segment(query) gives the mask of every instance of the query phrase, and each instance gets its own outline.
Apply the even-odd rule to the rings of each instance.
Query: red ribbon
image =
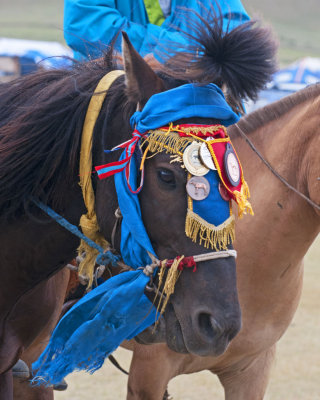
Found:
[[[195,272],[197,268],[196,263],[192,255],[188,257],[186,257],[181,260],[178,266],[178,270],[181,271],[185,268],[193,268],[193,272]],[[165,264],[163,266],[170,268],[175,260],[179,259],[181,257],[179,256],[174,259],[167,260]]]

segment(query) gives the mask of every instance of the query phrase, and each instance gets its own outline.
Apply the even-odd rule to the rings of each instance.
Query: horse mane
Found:
[[[82,63],[76,63],[72,69],[48,70],[40,70],[32,74],[24,76],[12,82],[0,85],[0,210],[2,218],[19,215],[27,209],[32,198],[39,198],[52,204],[60,205],[65,191],[77,180],[80,143],[83,124],[89,101],[98,82],[108,71],[116,68],[110,51],[104,59]],[[120,86],[124,87],[123,79],[119,79],[113,94],[118,98],[118,103],[125,109],[124,90],[119,90]]]
[[[301,90],[283,98],[277,101],[267,105],[249,114],[242,118],[238,123],[241,129],[245,129],[246,133],[249,133],[258,129],[268,123],[279,118],[284,114],[290,111],[294,107],[307,101],[315,97],[320,95],[320,82],[309,86]]]

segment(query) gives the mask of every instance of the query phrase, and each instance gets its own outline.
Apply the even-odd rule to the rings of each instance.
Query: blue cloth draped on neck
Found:
[[[42,384],[44,379],[47,384],[57,384],[68,374],[76,370],[85,369],[89,372],[93,372],[101,367],[106,357],[114,351],[125,339],[130,340],[155,322],[159,316],[154,306],[144,294],[144,290],[150,278],[144,274],[142,270],[124,272],[109,279],[83,297],[61,320],[55,329],[50,340],[49,344],[38,360],[33,364],[33,368],[36,372],[35,384]],[[131,193],[128,188],[124,172],[115,175],[116,188],[120,207],[123,217],[121,228],[121,253],[123,260],[133,268],[137,268],[149,264],[151,260],[147,252],[155,254],[141,218],[141,213],[138,196]],[[136,161],[133,157],[131,164],[130,184],[136,186],[138,169],[136,165]]]
[[[134,268],[149,264],[151,261],[147,251],[156,256],[145,228],[142,220],[139,199],[137,195],[131,193],[128,187],[124,170],[122,172],[114,175],[118,202],[123,218],[121,226],[121,255],[126,264],[127,264]],[[137,178],[138,168],[135,156],[133,156],[131,160],[130,171],[130,183],[133,188],[137,185]],[[124,152],[120,158],[120,159],[124,157]]]
[[[80,370],[84,369],[92,373],[101,367],[106,357],[118,347],[124,339],[131,339],[156,321],[156,309],[143,293],[149,278],[141,270],[136,271],[129,271],[118,275],[108,280],[87,294],[73,306],[61,320],[55,329],[48,345],[40,357],[33,365],[33,369],[36,373],[34,384],[57,384],[67,375],[75,370]]]
[[[214,118],[220,121],[223,125],[228,126],[239,121],[239,116],[233,111],[226,101],[223,93],[217,85],[213,84],[202,86],[191,84],[186,84],[179,87],[153,95],[147,102],[142,111],[138,111],[134,113],[130,120],[132,127],[136,126],[136,128],[141,134],[151,129],[155,129],[183,118],[197,117],[210,118]]]
[[[72,371],[84,369],[92,372],[101,367],[105,358],[119,346],[123,340],[132,338],[156,321],[156,311],[154,307],[144,294],[145,287],[149,280],[142,270],[136,270],[123,273],[111,278],[82,298],[61,320],[54,331],[47,347],[33,367],[36,372],[35,380],[40,384],[44,381],[48,384],[55,384]],[[181,118],[200,117],[215,118],[227,126],[238,121],[238,117],[227,104],[221,90],[215,85],[197,86],[189,84],[152,96],[141,112],[137,112],[131,117],[131,122],[141,133],[164,126]],[[125,262],[132,267],[136,268],[151,263],[147,251],[155,254],[141,218],[141,212],[138,196],[129,192],[124,170],[115,175],[115,182],[118,199],[123,219],[121,231],[121,254]],[[131,186],[136,186],[137,174],[138,169],[134,158],[131,158],[130,179]]]

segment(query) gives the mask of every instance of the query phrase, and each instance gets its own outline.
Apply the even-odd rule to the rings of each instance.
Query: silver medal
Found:
[[[194,200],[202,200],[209,196],[210,190],[210,185],[207,179],[202,176],[194,176],[189,179],[186,185],[186,189],[189,196]]]
[[[232,147],[230,143],[227,143],[224,157],[224,161],[225,171],[229,180],[230,183],[235,187],[239,185],[241,176],[241,172],[239,163]]]
[[[201,160],[206,167],[212,170],[216,170],[213,159],[209,149],[206,143],[204,142],[203,142],[200,148],[200,156]]]

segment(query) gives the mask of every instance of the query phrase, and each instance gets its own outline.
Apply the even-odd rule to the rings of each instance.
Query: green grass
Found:
[[[0,0],[0,36],[15,38],[42,40],[57,41],[64,43],[63,34],[63,0],[57,0],[53,1],[49,0]]]
[[[320,31],[319,27],[320,5],[319,0],[260,0],[244,0],[243,2],[251,16],[260,16],[268,23],[272,26],[280,43],[279,50],[279,58],[281,66],[287,64],[297,59],[308,56],[316,57],[320,57]]]
[[[243,3],[251,16],[262,16],[264,20],[272,25],[280,42],[279,53],[280,64],[285,65],[299,58],[307,56],[320,57],[320,31],[319,27],[320,5],[320,0],[243,0]],[[0,0],[0,36],[41,40],[52,40],[64,43],[63,34],[63,0]]]

